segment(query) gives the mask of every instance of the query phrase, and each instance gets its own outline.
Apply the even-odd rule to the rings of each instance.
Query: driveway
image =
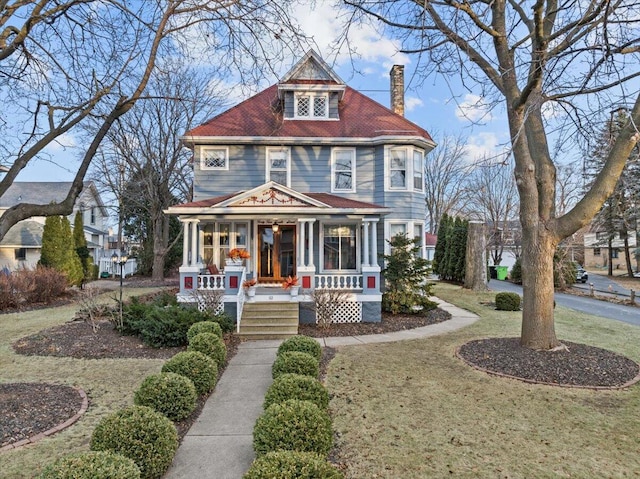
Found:
[[[568,308],[606,318],[620,321],[640,326],[640,308],[632,306],[623,305],[587,297],[579,296],[563,293],[555,293],[556,304]],[[489,283],[489,288],[494,291],[506,291],[515,292],[522,295],[522,286],[511,283],[511,282],[492,279]]]
[[[615,282],[615,280],[607,276],[603,275],[595,274],[588,272],[589,278],[586,283],[577,283],[573,285],[573,288],[585,292],[583,291],[589,292],[591,283],[593,284],[594,290],[598,293],[614,296],[621,296],[630,297],[630,290]]]

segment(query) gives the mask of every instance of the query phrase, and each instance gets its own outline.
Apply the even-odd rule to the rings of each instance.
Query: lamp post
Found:
[[[122,304],[123,286],[123,273],[124,265],[127,263],[128,257],[126,253],[117,254],[114,252],[111,257],[112,262],[115,269],[115,265],[120,265],[120,276],[119,299],[119,326],[121,330],[123,326],[123,308]]]

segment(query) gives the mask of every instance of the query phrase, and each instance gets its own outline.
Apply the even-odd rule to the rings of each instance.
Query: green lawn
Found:
[[[466,329],[439,337],[385,344],[341,348],[329,367],[326,382],[332,396],[331,410],[339,446],[339,460],[347,464],[347,478],[550,478],[637,477],[640,473],[640,384],[623,391],[596,391],[558,388],[493,377],[470,368],[454,356],[455,349],[471,339],[499,336],[519,336],[521,313],[495,311],[489,303],[496,293],[475,294],[450,285],[438,284],[434,293],[442,299],[479,314],[481,319]],[[614,350],[640,362],[640,328],[559,308],[556,312],[556,330],[560,339],[585,343]]]
[[[73,318],[78,306],[69,305],[61,307],[18,313],[0,315],[0,382],[43,382],[76,386],[86,390],[90,400],[88,412],[74,425],[55,435],[28,446],[0,454],[0,478],[30,478],[38,474],[42,467],[58,457],[68,452],[87,450],[93,430],[101,418],[116,410],[133,403],[133,393],[147,375],[160,371],[164,360],[117,359],[96,359],[84,360],[68,358],[15,355],[11,345],[15,340],[53,326],[65,323]],[[137,289],[126,288],[124,296],[140,295],[158,289],[154,288]],[[102,297],[109,302],[114,293],[107,293]]]

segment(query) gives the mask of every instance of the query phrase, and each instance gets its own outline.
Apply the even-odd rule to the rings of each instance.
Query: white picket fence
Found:
[[[99,276],[102,276],[102,273],[105,272],[112,276],[120,276],[121,270],[119,264],[114,264],[109,256],[100,259],[99,264]],[[123,266],[122,271],[123,277],[125,278],[134,274],[137,270],[137,258],[129,258]]]

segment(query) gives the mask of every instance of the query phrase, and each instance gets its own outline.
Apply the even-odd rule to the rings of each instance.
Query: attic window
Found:
[[[228,148],[220,147],[203,147],[201,153],[201,170],[228,170],[228,156],[229,158]]]
[[[324,93],[314,93],[306,92],[295,95],[295,118],[300,119],[311,119],[328,118],[328,94]]]

